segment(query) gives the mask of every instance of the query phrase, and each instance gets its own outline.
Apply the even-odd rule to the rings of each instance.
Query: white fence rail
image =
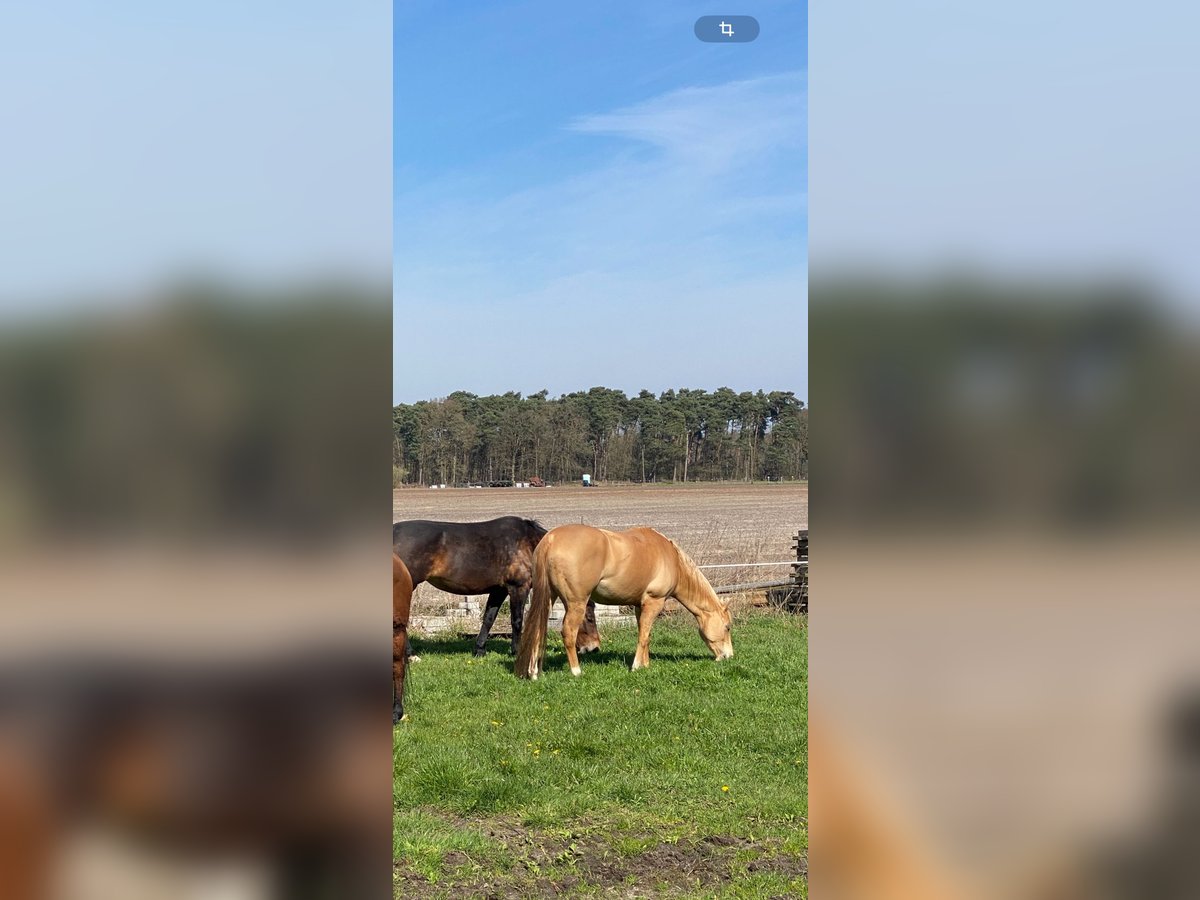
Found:
[[[739,563],[700,565],[696,567],[703,570],[710,569],[733,568],[737,569],[753,567],[762,567],[803,566],[807,566],[809,562],[805,561],[790,560],[788,561],[773,562]]]

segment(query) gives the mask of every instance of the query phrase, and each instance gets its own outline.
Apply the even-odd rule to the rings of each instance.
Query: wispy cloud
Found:
[[[714,174],[765,157],[793,154],[803,149],[805,134],[805,79],[803,73],[789,73],[755,79],[736,81],[716,86],[683,88],[618,111],[581,117],[568,126],[575,132],[624,138],[647,143],[661,150],[672,162],[690,164]]]
[[[612,271],[626,278],[638,272],[656,280],[671,273],[706,267],[722,246],[726,257],[752,267],[794,265],[797,261],[796,238],[803,235],[805,191],[805,94],[802,74],[789,74],[674,91],[629,108],[578,118],[565,126],[570,135],[614,139],[610,152],[563,176],[515,190],[496,192],[505,175],[503,169],[486,173],[459,173],[397,196],[397,285],[415,286],[422,271],[430,272],[443,299],[476,294],[456,291],[454,281],[487,278],[493,298],[498,290],[526,291],[579,272]]]
[[[798,72],[671,91],[628,107],[582,116],[561,124],[556,152],[571,156],[549,168],[556,174],[518,188],[504,189],[506,170],[459,172],[397,196],[396,302],[427,311],[423,324],[466,312],[493,324],[537,322],[540,344],[570,347],[576,326],[572,309],[606,321],[598,333],[624,341],[625,372],[599,380],[657,385],[668,370],[691,372],[697,385],[705,370],[693,348],[713,344],[712,319],[724,309],[800,331],[804,324],[806,205],[805,76]],[[447,389],[503,381],[485,356],[481,362],[463,361]],[[784,385],[778,361],[742,358],[735,365],[751,381]],[[590,369],[613,365],[611,348],[604,347]],[[669,321],[676,346],[668,351],[662,344],[663,326]],[[805,363],[792,357],[782,365],[802,371]],[[483,353],[494,330],[474,341]],[[577,363],[591,350],[572,348]],[[659,325],[655,330],[629,326],[639,322]],[[555,357],[556,368],[571,361]],[[764,374],[774,364],[776,378]]]

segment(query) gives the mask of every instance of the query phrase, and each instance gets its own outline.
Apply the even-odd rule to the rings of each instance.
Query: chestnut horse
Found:
[[[696,617],[702,637],[718,661],[733,656],[730,633],[731,615],[702,573],[678,545],[651,528],[636,528],[618,533],[583,525],[565,525],[548,532],[535,553],[530,623],[521,642],[515,666],[517,677],[536,679],[542,668],[550,608],[555,597],[564,600],[563,640],[572,675],[581,674],[575,643],[589,602],[638,607],[639,635],[637,649],[631,669],[648,667],[650,630],[669,596],[676,599]]]
[[[520,641],[525,603],[531,584],[534,551],[547,532],[534,520],[510,516],[483,522],[457,523],[416,520],[395,523],[393,527],[393,550],[407,565],[414,586],[426,581],[445,592],[461,595],[488,594],[480,632],[475,642],[475,656],[483,656],[489,634],[505,597],[509,598],[512,627],[512,647],[514,652]],[[599,649],[600,643],[593,604],[587,612],[587,626],[578,638],[581,652]]]
[[[393,553],[393,724],[400,722],[404,715],[403,700],[406,673],[408,640],[407,636],[413,589],[412,579],[403,561]]]

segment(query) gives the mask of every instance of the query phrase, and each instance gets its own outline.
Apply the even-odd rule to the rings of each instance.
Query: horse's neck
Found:
[[[675,595],[676,599],[695,616],[716,611],[719,607],[719,600],[710,585],[692,561],[676,548],[678,573]]]

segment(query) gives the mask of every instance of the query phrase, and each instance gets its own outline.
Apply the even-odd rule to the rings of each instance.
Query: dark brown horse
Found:
[[[533,554],[547,530],[533,520],[510,515],[485,522],[457,523],[416,520],[395,523],[393,527],[393,551],[407,566],[414,586],[426,581],[441,590],[460,595],[488,594],[488,598],[475,648],[475,656],[484,656],[486,643],[500,607],[507,596],[510,602],[513,650],[519,645],[525,604],[532,582]],[[577,646],[581,653],[600,648],[600,640],[596,626],[594,604],[589,603],[584,625],[580,630]]]
[[[190,896],[208,866],[224,874],[231,859],[262,866],[263,884],[253,895],[237,889],[236,896],[292,900],[306,898],[390,896],[390,880],[379,864],[390,851],[392,734],[383,727],[378,660],[360,646],[322,649],[304,645],[281,653],[193,661],[90,659],[68,654],[37,661],[0,660],[0,896],[6,900],[46,900],[56,896]],[[82,868],[73,864],[82,837]],[[90,835],[105,837],[94,847]]]
[[[407,637],[413,589],[412,579],[403,561],[393,553],[393,724],[399,723],[404,715],[403,700],[407,660],[408,641]]]

